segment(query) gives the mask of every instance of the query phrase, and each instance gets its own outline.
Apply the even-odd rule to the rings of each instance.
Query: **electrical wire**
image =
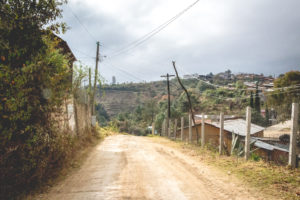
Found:
[[[112,56],[109,57],[112,58],[120,55],[137,47],[144,43],[148,40],[150,39],[161,31],[174,21],[177,19],[190,9],[197,4],[200,0],[198,0],[196,1],[184,9],[173,17],[162,24],[156,28],[151,31],[140,38],[130,43],[124,47],[114,52]]]
[[[143,82],[145,81],[143,80],[131,73],[122,69],[120,69],[120,68],[115,66],[110,63],[111,64],[106,63],[104,64],[103,62],[103,64],[108,66],[121,72],[124,74],[125,74],[130,77],[131,77],[131,80],[133,77],[133,80],[137,80]]]
[[[76,19],[79,23],[89,35],[94,41],[98,41],[97,40],[90,32],[81,21],[79,18],[68,4],[67,5],[70,10],[72,14]]]

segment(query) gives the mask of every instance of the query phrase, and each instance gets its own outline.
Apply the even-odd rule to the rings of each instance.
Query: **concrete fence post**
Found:
[[[224,135],[224,114],[222,113],[220,113],[220,123],[219,121],[220,125],[219,138],[219,154],[221,155],[223,151]]]
[[[192,143],[192,116],[193,115],[189,114],[189,142]]]
[[[251,128],[251,107],[248,106],[246,110],[246,128],[245,145],[245,160],[248,160],[250,156],[250,144],[251,136],[250,138]]]
[[[298,103],[293,103],[292,106],[292,110],[291,119],[292,123],[291,128],[290,138],[289,155],[288,165],[292,168],[295,168],[296,166],[296,140],[298,128],[298,117],[299,107]]]
[[[174,138],[176,141],[177,129],[177,119],[175,119],[174,128]]]
[[[204,114],[202,114],[201,129],[201,147],[204,147],[205,145],[205,127]]]
[[[181,141],[183,141],[184,131],[184,117],[181,117]]]

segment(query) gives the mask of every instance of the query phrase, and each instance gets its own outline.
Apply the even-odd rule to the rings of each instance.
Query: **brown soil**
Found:
[[[193,157],[184,154],[173,148],[165,146],[161,144],[155,143],[148,138],[125,135],[115,135],[107,138],[98,146],[92,151],[80,170],[71,175],[64,181],[51,189],[49,193],[45,194],[39,195],[37,199],[79,199],[159,199],[188,199],[205,200],[214,199],[218,200],[239,199],[266,199],[258,194],[253,194],[249,188],[229,174],[226,174],[199,161]]]

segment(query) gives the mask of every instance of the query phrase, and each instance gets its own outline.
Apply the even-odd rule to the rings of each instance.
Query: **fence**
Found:
[[[273,161],[282,164],[287,164],[293,168],[295,168],[298,164],[297,159],[300,153],[299,148],[296,147],[296,140],[298,129],[298,112],[299,108],[297,103],[293,103],[292,108],[292,123],[290,135],[289,149],[285,148],[281,144],[269,143],[263,140],[263,131],[254,130],[256,125],[251,124],[251,108],[247,106],[246,115],[246,120],[242,132],[236,133],[227,127],[224,130],[224,116],[221,112],[219,119],[218,125],[214,124],[206,123],[204,119],[204,114],[202,114],[202,119],[200,124],[193,125],[191,119],[191,115],[189,115],[189,122],[187,126],[185,126],[183,116],[181,119],[181,125],[179,129],[177,126],[177,119],[173,121],[165,119],[162,126],[161,135],[173,139],[179,139],[186,142],[193,143],[197,143],[201,142],[201,147],[209,146],[219,150],[219,154],[224,154],[231,155],[234,151],[239,155],[243,155],[247,161],[250,157],[250,155],[256,154],[268,161]],[[198,129],[199,137],[196,134],[196,129]],[[200,141],[196,141],[198,137]]]

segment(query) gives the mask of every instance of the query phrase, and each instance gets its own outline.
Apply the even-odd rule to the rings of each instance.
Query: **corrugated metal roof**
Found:
[[[233,120],[225,120],[224,123],[224,130],[231,132],[235,132],[233,133],[243,136],[247,135],[246,134],[246,121],[242,119],[237,119]],[[250,134],[252,135],[259,132],[264,130],[264,128],[260,126],[256,125],[252,123],[251,124],[251,129]],[[219,123],[212,122],[211,124],[219,128],[220,127]]]
[[[272,151],[274,150],[274,146],[264,142],[256,140],[257,141],[253,140],[251,141],[255,141],[254,146],[258,147],[259,148],[266,149]]]
[[[289,152],[289,150],[285,148],[270,144],[260,141],[256,139],[251,138],[251,141],[254,142],[255,142],[254,145],[255,146],[259,148],[266,149],[272,151],[275,149],[278,150],[286,152]]]

